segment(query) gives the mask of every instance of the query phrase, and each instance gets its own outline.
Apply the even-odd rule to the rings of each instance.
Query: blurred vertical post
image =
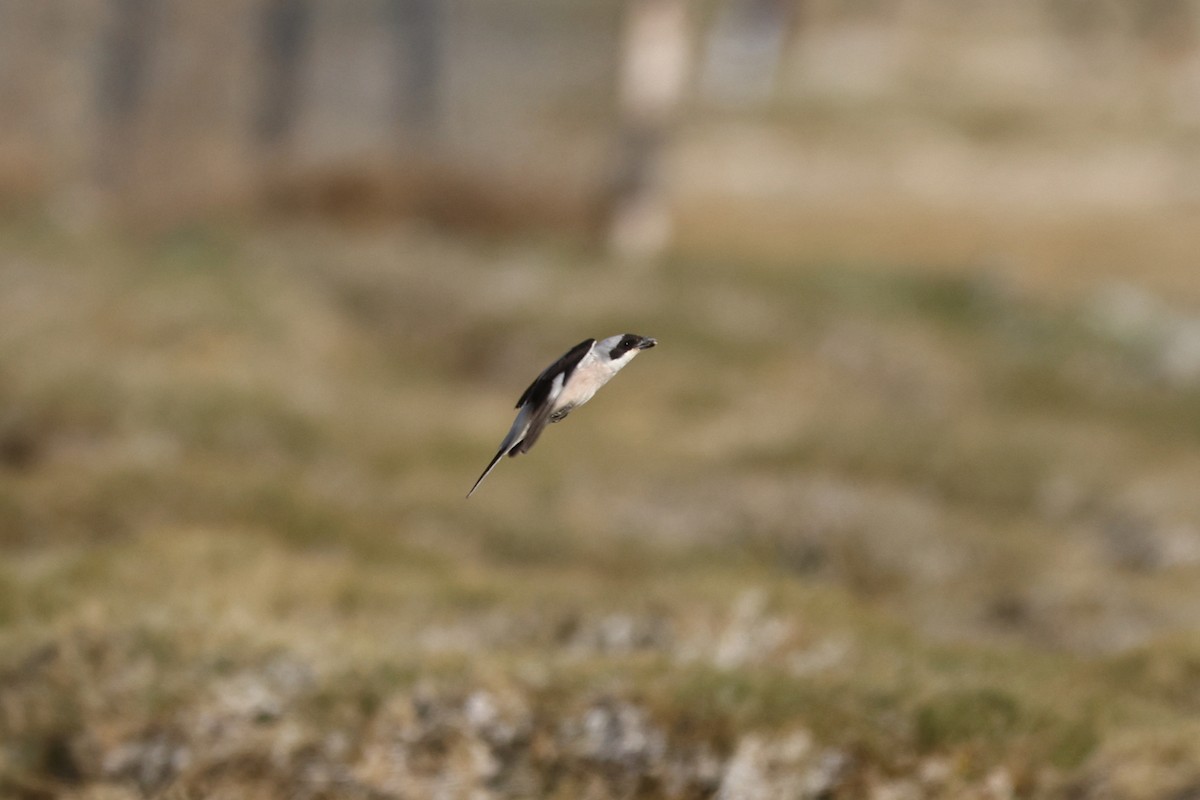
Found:
[[[291,139],[299,116],[303,71],[311,30],[311,11],[310,0],[266,0],[262,10],[260,34],[260,45],[263,62],[263,76],[261,93],[254,131],[257,144],[264,150],[274,154],[281,152]]]
[[[800,0],[727,0],[719,14],[708,38],[701,78],[702,91],[708,96],[724,104],[739,105],[759,103],[769,99],[774,89],[779,67],[784,57],[786,38]]]
[[[408,134],[406,140],[415,140],[422,148],[436,145],[439,130],[440,92],[442,81],[443,14],[440,0],[389,0],[390,18],[398,51],[399,88],[396,111],[401,124]]]
[[[96,179],[102,189],[123,189],[128,182],[133,165],[136,120],[143,103],[149,76],[152,45],[160,3],[155,0],[109,0],[109,26],[101,44],[101,62],[98,72],[98,131]]]
[[[620,259],[642,261],[651,260],[661,255],[670,243],[672,228],[662,164],[668,135],[682,96],[689,64],[686,0],[629,0],[622,49],[619,91],[620,130],[608,201],[607,240],[610,251]]]

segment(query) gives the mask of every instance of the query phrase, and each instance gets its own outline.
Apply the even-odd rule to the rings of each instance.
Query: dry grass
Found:
[[[967,276],[828,266],[685,259],[654,272],[618,271],[561,247],[452,242],[417,229],[347,235],[328,230],[187,228],[147,240],[67,236],[44,224],[8,222],[0,240],[0,794],[17,797],[855,797],[1164,797],[1200,784],[1194,765],[1192,689],[1200,647],[1191,631],[1197,603],[1196,385],[1164,380],[1153,341],[1124,339],[1097,325],[1086,304],[1047,300]],[[578,338],[626,330],[656,335],[662,343],[528,456],[504,463],[469,503],[462,497],[506,426],[511,405],[530,373]]]

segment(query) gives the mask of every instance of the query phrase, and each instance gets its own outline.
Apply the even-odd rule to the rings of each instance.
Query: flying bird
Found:
[[[614,335],[598,341],[590,338],[578,344],[542,372],[523,393],[517,403],[518,414],[496,453],[468,494],[468,499],[505,454],[514,457],[531,449],[549,423],[560,422],[575,408],[584,404],[606,383],[641,351],[656,346],[657,341],[652,338],[627,333]]]

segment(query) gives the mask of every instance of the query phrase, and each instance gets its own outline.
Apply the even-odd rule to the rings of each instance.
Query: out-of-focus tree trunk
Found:
[[[312,18],[310,0],[266,0],[261,17],[260,45],[263,63],[263,78],[255,125],[256,141],[265,149],[275,151],[287,146],[294,131],[300,111],[304,68],[311,36]]]
[[[96,161],[96,178],[101,188],[119,190],[127,184],[133,167],[136,148],[136,121],[144,101],[151,65],[153,40],[156,32],[160,4],[154,0],[109,0],[109,27],[102,41],[97,91],[99,126]]]
[[[404,144],[417,144],[422,147],[436,146],[440,122],[440,94],[443,76],[444,13],[441,7],[442,0],[390,0],[390,18],[395,38],[398,61],[399,82],[396,105],[396,115],[406,134]]]
[[[611,252],[623,259],[644,261],[659,257],[669,245],[672,227],[662,165],[667,138],[684,90],[689,64],[686,0],[629,0],[624,38],[619,91],[620,130],[608,198],[607,240]]]

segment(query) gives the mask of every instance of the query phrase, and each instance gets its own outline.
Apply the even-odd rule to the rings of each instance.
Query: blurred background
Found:
[[[1200,794],[1200,2],[865,0],[218,0],[8,0],[0,9],[0,793],[16,798],[987,798],[1185,798]],[[512,421],[512,404],[535,374],[579,340],[623,331],[660,339],[589,405],[463,498]]]

